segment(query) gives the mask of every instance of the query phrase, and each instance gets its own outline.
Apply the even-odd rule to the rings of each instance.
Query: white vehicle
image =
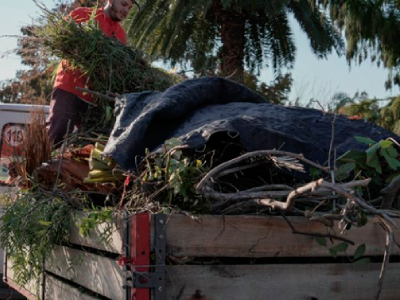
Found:
[[[20,104],[8,104],[0,103],[0,134],[1,132],[0,141],[0,194],[8,189],[8,187],[5,183],[8,177],[8,170],[10,161],[10,157],[22,143],[25,136],[25,128],[30,122],[32,111],[39,108],[44,110],[47,115],[49,111],[49,106],[28,105]]]
[[[0,103],[0,180],[0,194],[7,192],[11,187],[6,182],[8,178],[8,171],[10,160],[10,154],[15,153],[15,151],[23,142],[25,135],[26,126],[30,124],[31,113],[34,109],[43,108],[46,114],[50,111],[48,106],[27,105],[19,104],[8,104]],[[26,299],[10,288],[0,280],[0,299]],[[0,248],[0,264],[3,265],[3,250]],[[0,274],[2,278],[4,274]]]

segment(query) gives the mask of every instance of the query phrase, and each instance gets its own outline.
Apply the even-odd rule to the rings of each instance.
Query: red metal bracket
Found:
[[[131,272],[149,272],[150,258],[150,248],[151,214],[145,213],[141,214],[135,214],[131,216],[131,221],[130,254],[132,263],[131,268]],[[150,300],[150,288],[137,288],[131,287],[131,300]]]

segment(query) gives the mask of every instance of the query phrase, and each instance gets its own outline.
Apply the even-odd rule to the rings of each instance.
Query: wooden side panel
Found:
[[[17,291],[28,299],[30,299],[34,300],[39,296],[41,295],[41,281],[37,282],[34,280],[29,281],[28,283],[23,286],[20,285],[16,280],[14,271],[12,268],[12,260],[7,256],[5,257],[6,261],[6,269],[3,275],[4,276],[3,281],[9,285],[9,286]]]
[[[93,229],[89,231],[89,236],[85,237],[80,234],[78,226],[72,226],[70,233],[70,241],[71,243],[84,246],[102,250],[118,254],[122,254],[122,247],[123,243],[120,231],[115,224],[109,225],[104,223],[98,225]],[[79,222],[79,219],[84,217],[86,213],[78,213],[74,219],[75,222]],[[106,237],[110,237],[108,241],[105,240]],[[107,232],[111,232],[110,236]]]
[[[67,300],[65,299],[72,300],[95,300],[100,298],[94,297],[84,294],[76,288],[66,284],[62,282],[51,276],[46,276],[45,293],[45,300]]]
[[[184,215],[169,215],[167,219],[167,245],[169,252],[172,256],[181,257],[189,256],[194,257],[313,257],[330,256],[327,249],[317,244],[313,237],[304,235],[293,234],[290,227],[282,217],[272,216],[217,216],[209,215],[199,216],[199,223]],[[348,255],[352,255],[358,246],[365,243],[366,247],[365,255],[384,255],[385,233],[377,222],[372,222],[361,228],[352,228],[344,237],[355,242],[355,246],[350,246],[347,252]],[[328,228],[318,222],[308,220],[303,217],[289,217],[290,221],[297,231],[320,233],[328,233]],[[400,255],[400,247],[393,247],[392,255]],[[399,235],[400,231],[396,229],[395,236]]]
[[[348,264],[326,264],[324,265],[258,265],[222,266],[168,266],[167,271],[168,280],[167,285],[167,299],[193,300],[197,299],[206,300],[241,300],[245,299],[258,300],[275,300],[279,299],[292,300],[335,300],[340,299],[353,300],[374,299],[376,294],[380,269],[381,264],[371,264],[359,266]],[[400,264],[389,264],[385,279],[383,289],[379,300],[400,300],[400,287],[398,280],[400,273]]]
[[[60,246],[53,250],[46,264],[46,270],[76,283],[92,291],[108,298],[117,300],[124,299],[125,295],[125,291],[122,287],[125,281],[124,272],[121,267],[117,264],[115,260],[86,252],[66,247]]]

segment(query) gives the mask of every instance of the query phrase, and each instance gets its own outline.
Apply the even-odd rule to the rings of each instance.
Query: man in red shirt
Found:
[[[82,74],[79,70],[71,70],[68,66],[67,61],[63,60],[59,65],[50,104],[50,114],[47,123],[47,127],[50,138],[56,145],[64,139],[65,134],[72,132],[75,127],[80,125],[83,116],[86,112],[89,106],[93,101],[93,95],[77,90],[77,87],[84,88],[88,88],[88,78]],[[107,0],[105,7],[97,9],[94,17],[99,27],[107,36],[118,39],[124,44],[126,44],[126,36],[125,32],[119,23],[127,17],[135,1],[133,0]],[[88,21],[91,17],[94,9],[81,7],[72,11],[70,15],[76,23],[80,23]]]

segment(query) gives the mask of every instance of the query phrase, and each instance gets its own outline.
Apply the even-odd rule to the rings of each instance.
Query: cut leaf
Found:
[[[359,259],[353,262],[353,263],[358,265],[362,265],[366,264],[371,263],[371,262],[370,258],[363,258]]]
[[[352,163],[347,163],[343,165],[340,166],[335,172],[335,178],[338,180],[343,180],[347,178],[350,174],[355,169],[356,165],[354,162],[350,162]]]
[[[394,158],[397,158],[399,154],[397,150],[393,147],[393,145],[391,146],[386,149],[389,155]]]
[[[376,157],[377,153],[378,149],[379,151],[380,145],[381,144],[377,143],[375,144],[368,149],[366,150],[367,158],[366,162],[367,164]]]
[[[365,164],[366,158],[366,153],[364,152],[359,151],[355,150],[349,150],[337,159],[338,162],[346,163],[353,162],[359,165],[361,165]]]
[[[380,152],[381,154],[385,159],[389,166],[392,170],[398,170],[396,169],[400,168],[400,161],[395,158],[391,157],[387,151],[386,149],[381,149]]]
[[[320,245],[322,246],[326,246],[326,238],[322,237],[315,237],[316,242]]]
[[[334,251],[337,252],[343,252],[347,250],[349,244],[345,242],[343,242],[329,249]]]
[[[356,260],[360,258],[362,256],[363,256],[366,250],[366,248],[365,244],[361,244],[363,245],[358,246],[356,250],[355,251],[354,256],[354,260]]]
[[[335,258],[336,258],[338,254],[337,253],[335,250],[329,249],[330,254]]]
[[[389,147],[393,144],[393,142],[389,140],[381,140],[379,143],[381,148],[385,149]]]
[[[374,155],[372,159],[368,162],[367,161],[367,165],[373,168],[374,168],[377,173],[382,174],[382,169],[378,158],[377,155]]]
[[[371,139],[366,137],[357,136],[353,137],[359,142],[370,145],[370,144],[374,144],[377,142]]]
[[[39,224],[45,226],[49,226],[53,223],[52,222],[41,220],[40,219]]]

